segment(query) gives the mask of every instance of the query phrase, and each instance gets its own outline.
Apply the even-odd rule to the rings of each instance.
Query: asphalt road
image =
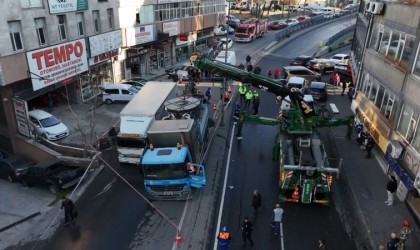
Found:
[[[137,169],[130,167],[120,167],[117,162],[116,151],[111,150],[104,153],[107,162],[121,174],[137,191],[135,191],[106,167],[76,203],[80,216],[74,226],[67,228],[60,228],[50,240],[37,243],[36,249],[158,249],[171,249],[175,233],[175,227],[152,209],[149,205],[137,192],[144,194],[142,179]],[[256,221],[254,238],[259,249],[279,249],[280,240],[272,235],[270,226],[271,210],[277,200],[277,190],[278,176],[277,163],[271,160],[271,153],[276,131],[274,127],[246,124],[244,128],[244,140],[232,144],[232,166],[229,176],[229,188],[226,199],[226,207],[222,221],[231,227],[234,239],[232,249],[236,249],[240,241],[240,227],[243,217],[251,213],[252,189],[258,189],[262,192],[263,208],[260,215]],[[336,241],[347,243],[345,234],[334,208],[295,206],[285,205],[284,229],[285,230],[285,249],[316,249],[316,240],[323,237],[330,240],[333,247]],[[320,40],[327,38],[335,30],[341,29],[338,21],[311,32],[263,59],[259,65],[264,69],[275,64],[279,66],[288,64],[289,59],[296,56],[315,52]],[[237,63],[244,61],[248,52],[257,50],[271,42],[274,37],[274,31],[250,44],[234,44],[232,49],[237,51]],[[175,224],[179,223],[186,202],[169,201],[152,203]],[[267,93],[261,93],[260,116],[275,117],[278,109],[274,95]],[[195,200],[191,200],[189,206],[194,207]],[[215,90],[212,96],[217,96],[219,90]],[[328,233],[334,232],[334,240]],[[355,249],[341,247],[337,249]]]

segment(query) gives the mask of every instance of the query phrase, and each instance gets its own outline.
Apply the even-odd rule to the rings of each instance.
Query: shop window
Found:
[[[13,49],[13,51],[23,50],[23,43],[21,33],[21,26],[20,21],[10,21],[12,22],[8,22],[9,28],[9,32]]]
[[[47,44],[46,31],[46,27],[45,18],[36,18],[35,21],[36,31],[39,45],[42,46]]]
[[[67,39],[66,28],[66,20],[65,15],[57,15],[58,22],[58,26],[59,36],[60,40],[65,40]]]
[[[43,7],[43,0],[20,0],[21,4],[21,7],[24,8],[41,7]]]
[[[100,18],[99,11],[97,10],[93,10],[95,11],[92,11],[93,22],[94,26],[94,31],[95,33],[99,33],[101,31],[100,22]]]
[[[76,13],[76,22],[78,34],[79,36],[83,36],[84,34],[84,18],[83,13]]]

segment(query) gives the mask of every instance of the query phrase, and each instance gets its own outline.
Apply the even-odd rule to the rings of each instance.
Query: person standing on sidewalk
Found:
[[[65,196],[62,198],[61,209],[65,208],[64,209],[65,217],[65,222],[64,226],[68,226],[69,224],[69,222],[70,218],[72,222],[75,221],[76,218],[75,213],[75,207],[73,201]]]
[[[395,191],[397,190],[398,184],[396,178],[394,176],[390,176],[390,178],[389,183],[388,181],[386,188],[387,186],[387,190],[388,200],[384,202],[389,206],[393,205],[394,195]]]
[[[373,139],[371,138],[366,139],[368,140],[366,145],[366,149],[367,155],[364,157],[369,159],[371,156],[371,151],[374,147],[375,143]]]
[[[276,67],[273,72],[274,75],[274,79],[279,79],[280,71],[281,70],[277,67]]]
[[[241,246],[246,246],[247,244],[247,240],[250,241],[251,247],[253,246],[253,241],[251,238],[252,233],[253,229],[253,224],[250,222],[248,217],[245,217],[243,222],[242,229],[243,245]]]
[[[267,73],[267,76],[270,78],[272,78],[272,72],[270,68]]]
[[[273,218],[275,233],[275,235],[278,235],[280,232],[280,225],[282,221],[282,217],[284,212],[282,208],[281,209],[280,204],[276,204],[276,208],[273,211]]]
[[[405,220],[403,222],[403,227],[400,232],[399,235],[399,240],[400,238],[399,244],[397,249],[399,250],[403,250],[405,245],[405,241],[407,240],[410,235],[412,231],[409,221]]]
[[[218,250],[228,250],[229,245],[231,240],[231,236],[229,232],[227,231],[227,227],[223,225],[222,230],[219,234],[217,238],[218,238]]]
[[[398,250],[397,248],[399,244],[399,240],[400,241],[397,237],[395,233],[391,233],[390,237],[390,241],[387,244],[387,249],[390,250]]]
[[[257,191],[259,190],[254,190],[253,195],[252,206],[254,209],[254,217],[255,219],[258,215],[258,210],[261,206],[261,194]]]

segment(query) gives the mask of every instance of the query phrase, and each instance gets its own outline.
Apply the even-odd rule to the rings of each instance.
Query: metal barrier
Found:
[[[329,46],[330,45],[339,39],[344,35],[348,33],[356,31],[355,30],[356,26],[354,23],[354,25],[347,27],[339,32],[330,37],[325,44],[325,46]]]

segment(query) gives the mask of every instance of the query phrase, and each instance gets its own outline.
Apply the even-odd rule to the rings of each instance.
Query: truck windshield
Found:
[[[117,146],[119,147],[136,148],[142,148],[146,147],[146,141],[145,139],[131,138],[126,138],[118,137],[117,142]]]
[[[237,33],[247,33],[248,32],[248,28],[239,28],[234,32]]]
[[[185,178],[189,175],[188,174],[186,166],[186,163],[181,163],[177,164],[160,164],[154,165],[144,164],[143,167],[144,174],[145,178],[150,179],[156,180],[169,179],[176,179]]]

